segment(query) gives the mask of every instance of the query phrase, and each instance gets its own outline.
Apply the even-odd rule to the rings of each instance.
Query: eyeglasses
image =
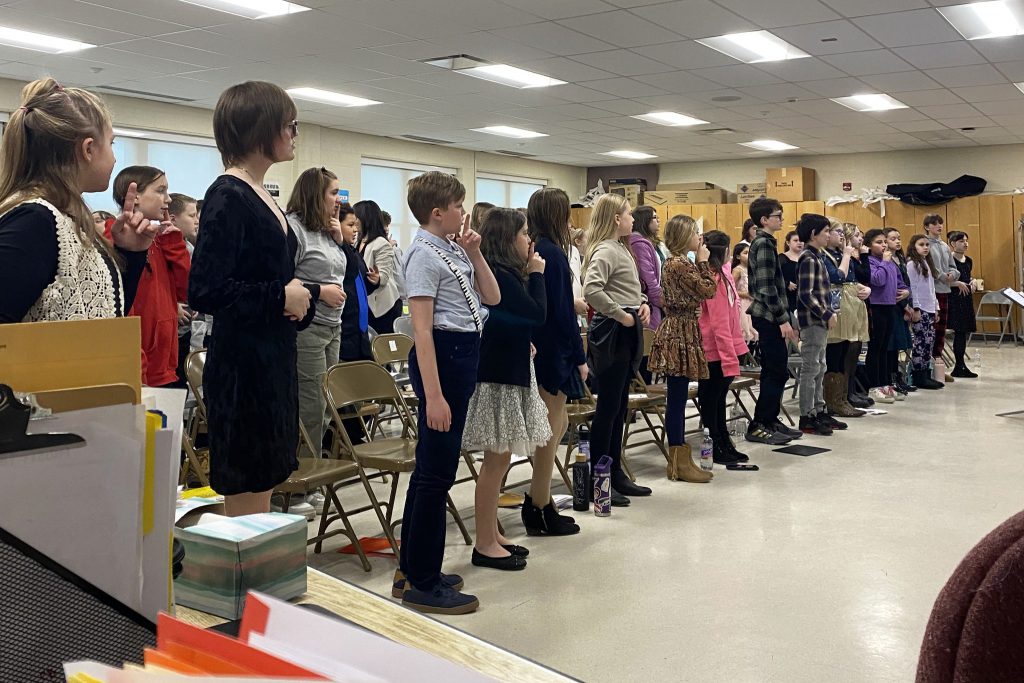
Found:
[[[297,137],[299,133],[299,122],[296,120],[287,123],[285,127],[289,129],[292,137]]]
[[[780,220],[783,216],[783,213],[779,212],[781,213],[775,213],[769,214],[768,218],[780,218]]]

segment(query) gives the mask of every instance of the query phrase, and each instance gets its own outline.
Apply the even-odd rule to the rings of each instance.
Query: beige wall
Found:
[[[475,178],[476,171],[543,179],[551,186],[564,188],[574,200],[585,192],[586,168],[562,165],[349,132],[310,124],[302,124],[298,141],[296,160],[273,167],[266,180],[281,183],[283,204],[298,174],[310,166],[326,166],[338,174],[344,188],[349,189],[352,201],[360,200],[360,165],[363,157],[438,165],[457,169],[457,174],[467,187],[467,204],[474,201],[475,183],[466,180]],[[115,125],[154,131],[212,137],[212,111],[133,98],[104,95],[113,116]],[[20,91],[24,83],[0,78],[0,110],[11,111],[20,106]]]
[[[1024,144],[984,147],[896,151],[891,152],[805,156],[766,157],[746,160],[728,160],[693,163],[662,163],[659,183],[672,183],[708,181],[732,191],[739,183],[764,182],[765,168],[803,166],[816,169],[817,199],[823,200],[834,195],[843,195],[842,184],[847,181],[853,182],[853,192],[858,193],[864,188],[884,187],[892,183],[948,182],[963,174],[980,176],[988,181],[987,192],[1007,193],[1024,184]]]

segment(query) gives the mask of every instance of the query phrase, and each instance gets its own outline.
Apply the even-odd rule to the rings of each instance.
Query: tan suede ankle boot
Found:
[[[667,467],[667,475],[670,480],[676,481],[680,480],[691,483],[709,483],[713,477],[713,473],[702,470],[693,463],[691,449],[687,443],[680,446],[670,446],[669,451],[669,461]]]

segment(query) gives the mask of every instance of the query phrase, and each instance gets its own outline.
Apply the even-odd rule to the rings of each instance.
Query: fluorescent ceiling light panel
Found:
[[[937,8],[950,24],[968,40],[972,40],[1021,35],[1024,31],[1021,13],[1018,7],[1003,0],[994,0]]]
[[[1024,82],[1017,82],[1013,84],[1019,90],[1023,93],[1024,93]]]
[[[799,148],[780,141],[766,139],[764,140],[756,140],[744,143],[738,143],[744,146],[763,151],[785,151]]]
[[[143,131],[114,127],[112,130],[115,136],[139,138],[147,137],[148,133]]]
[[[697,42],[745,63],[756,63],[789,60],[809,57],[811,56],[767,31],[762,31],[737,33],[697,40]]]
[[[459,73],[500,84],[518,88],[534,88],[556,86],[567,82],[505,64],[490,64],[461,69],[454,69]]]
[[[286,91],[288,94],[297,99],[317,102],[342,107],[359,107],[380,104],[380,102],[363,98],[315,88],[301,87],[303,88],[293,88]]]
[[[706,124],[709,122],[683,114],[669,111],[659,111],[641,115],[636,115],[631,117],[653,123],[668,126],[692,126]]]
[[[632,160],[642,160],[656,158],[656,155],[641,152],[626,150],[616,150],[613,151],[602,153],[603,155]]]
[[[282,0],[181,0],[182,2],[252,19],[259,19],[293,14],[310,10],[311,8]]]
[[[884,94],[861,94],[847,97],[831,98],[832,101],[859,112],[874,112],[908,108],[908,106],[888,95]]]
[[[12,47],[26,49],[53,54],[58,54],[79,51],[95,47],[95,45],[63,38],[13,28],[0,26],[0,44]]]
[[[481,128],[473,129],[473,131],[511,138],[525,139],[532,138],[547,137],[548,135],[543,133],[507,126],[490,126]]]

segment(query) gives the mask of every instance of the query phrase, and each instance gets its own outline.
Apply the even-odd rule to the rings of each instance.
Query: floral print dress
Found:
[[[701,302],[715,296],[717,283],[707,263],[701,262],[695,265],[684,257],[672,257],[666,261],[662,278],[663,303],[665,315],[656,331],[648,364],[649,369],[653,372],[674,376],[684,376],[692,380],[707,379],[708,369],[703,349],[699,321]]]

